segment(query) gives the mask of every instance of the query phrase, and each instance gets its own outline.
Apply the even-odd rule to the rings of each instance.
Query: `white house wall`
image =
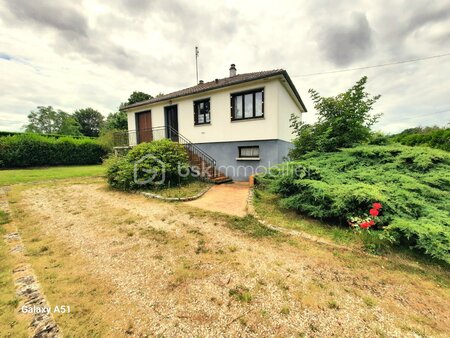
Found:
[[[166,101],[145,107],[138,107],[128,112],[128,122],[129,130],[136,130],[135,112],[152,110],[152,127],[164,126],[164,107],[177,104],[178,108],[178,120],[180,133],[194,143],[220,142],[255,140],[282,139],[290,142],[292,134],[289,129],[289,117],[292,112],[300,113],[299,109],[277,78],[257,81],[247,84],[239,85],[196,95],[172,100],[172,102]],[[256,88],[264,88],[264,118],[247,120],[231,121],[230,104],[230,94]],[[193,101],[210,97],[211,117],[211,123],[207,125],[194,125],[194,118]]]
[[[291,122],[290,121],[291,114],[295,114],[301,118],[301,111],[293,97],[293,94],[289,92],[288,85],[286,82],[281,82],[277,81],[278,97],[278,110],[279,114],[278,125],[278,139],[286,141],[291,142],[293,138],[292,130],[293,130],[290,126]]]

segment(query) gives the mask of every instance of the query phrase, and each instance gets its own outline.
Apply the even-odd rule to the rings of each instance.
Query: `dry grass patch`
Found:
[[[10,219],[9,214],[3,211],[0,211],[0,332],[2,337],[26,337],[28,336],[26,320],[17,314],[17,307],[19,303],[19,299],[16,295],[12,271],[14,267],[12,257],[8,246],[4,240],[3,236],[13,231],[13,227],[9,226]]]
[[[185,205],[164,203],[139,196],[111,191],[102,184],[80,184],[76,183],[54,186],[37,186],[29,190],[14,189],[13,218],[17,219],[34,268],[43,285],[44,292],[52,304],[67,302],[79,311],[76,316],[60,316],[56,318],[64,332],[75,332],[76,336],[119,335],[214,336],[227,335],[292,336],[302,334],[312,336],[372,336],[384,334],[388,336],[407,336],[419,330],[434,335],[442,335],[449,331],[449,312],[448,273],[436,270],[433,278],[414,269],[428,269],[420,264],[410,271],[396,269],[395,264],[379,258],[359,257],[346,252],[332,251],[325,247],[278,233],[263,227],[251,217],[238,218],[191,208]]]

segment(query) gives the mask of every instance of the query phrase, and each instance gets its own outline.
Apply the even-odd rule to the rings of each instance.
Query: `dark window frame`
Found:
[[[194,125],[207,125],[211,124],[211,101],[209,97],[207,98],[205,98],[193,101],[194,109]],[[199,114],[198,108],[199,110],[199,104],[203,102],[208,102],[209,106],[209,121],[200,123],[198,118]],[[206,113],[202,113],[200,114],[204,115],[204,121],[206,121]]]
[[[231,93],[230,97],[231,103],[231,121],[249,120],[254,119],[260,119],[264,118],[264,88],[259,88],[235,93]],[[245,95],[249,95],[247,94],[252,94],[252,107],[253,109],[251,117],[245,117]],[[236,117],[234,102],[235,104],[235,98],[242,95],[242,117]],[[262,93],[262,110],[261,108],[262,115],[256,117],[256,93]]]
[[[260,158],[260,149],[259,145],[256,145],[252,146],[238,146],[238,158],[247,159],[253,159]],[[258,150],[258,156],[243,156],[242,153],[242,149],[248,149],[250,148],[257,148]]]

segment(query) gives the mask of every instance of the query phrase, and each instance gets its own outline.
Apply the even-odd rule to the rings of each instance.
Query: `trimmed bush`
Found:
[[[432,256],[450,263],[450,154],[444,151],[422,147],[410,147],[398,145],[388,146],[362,146],[333,153],[317,154],[309,154],[301,161],[288,163],[275,168],[266,175],[256,177],[258,182],[281,196],[280,202],[282,206],[315,218],[325,219],[333,223],[345,225],[351,217],[364,217],[374,202],[380,202],[383,206],[381,215],[377,219],[377,229],[385,228],[399,243],[403,242]]]
[[[21,167],[64,165],[74,165],[97,164],[102,162],[102,157],[106,156],[107,152],[107,148],[92,139],[84,138],[81,139],[69,137],[54,138],[36,134],[18,134],[13,136],[0,137],[0,167],[8,168]]]
[[[450,128],[445,129],[443,128],[438,128],[417,128],[413,129],[411,133],[407,131],[393,136],[392,140],[399,143],[410,146],[428,146],[434,148],[450,151]]]
[[[130,190],[147,189],[152,188],[156,184],[167,185],[177,184],[185,179],[181,177],[179,169],[183,174],[188,168],[188,155],[183,145],[166,139],[146,143],[142,143],[133,148],[123,157],[114,156],[106,161],[108,169],[107,172],[108,183],[114,188],[122,190]]]

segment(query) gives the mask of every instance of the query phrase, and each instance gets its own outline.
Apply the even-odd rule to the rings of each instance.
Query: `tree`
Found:
[[[117,111],[119,112],[110,113],[107,118],[105,123],[104,126],[103,130],[127,130],[128,128],[127,116],[126,112],[122,111]]]
[[[147,94],[143,92],[138,91],[134,91],[130,96],[126,104],[131,104],[147,100],[154,98],[149,94]]]
[[[77,120],[81,127],[81,131],[83,135],[91,137],[95,137],[99,136],[100,130],[104,122],[104,118],[102,114],[96,110],[92,108],[88,107],[88,108],[76,110],[72,116]]]
[[[51,134],[80,135],[80,126],[69,114],[61,110],[56,110],[51,106],[38,106],[36,111],[31,111],[28,117],[29,123],[25,127],[25,131],[34,133]]]
[[[290,153],[290,157],[295,159],[308,152],[313,151],[330,152],[338,150],[340,148],[349,148],[365,142],[369,141],[371,134],[371,128],[380,118],[381,114],[371,114],[373,106],[381,95],[371,96],[365,90],[367,79],[365,75],[352,87],[345,92],[333,97],[322,97],[315,89],[310,89],[309,92],[314,103],[314,107],[317,111],[318,118],[318,122],[311,125],[301,122],[297,116],[291,115],[291,124],[297,137],[294,141],[294,147]]]
[[[81,136],[83,135],[80,129],[80,125],[76,119],[68,114],[66,114],[66,115],[63,119],[60,127],[58,131],[58,134],[65,135],[77,136]]]

